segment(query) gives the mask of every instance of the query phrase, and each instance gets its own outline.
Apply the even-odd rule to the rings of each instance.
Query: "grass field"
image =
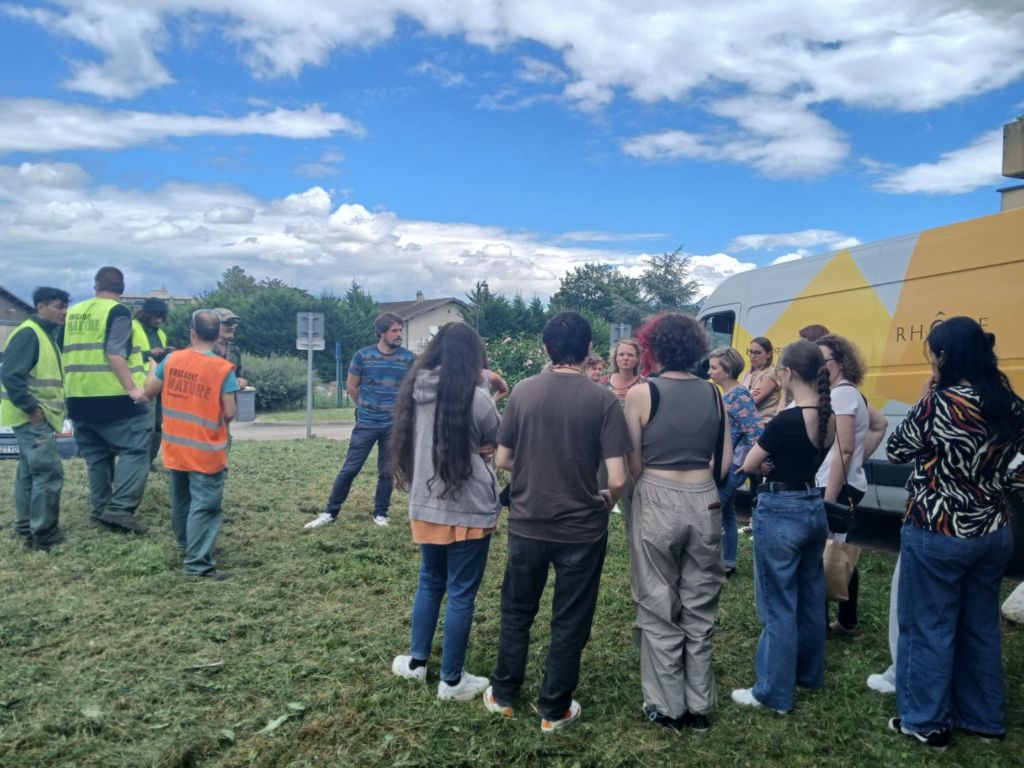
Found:
[[[319,407],[313,409],[312,414],[314,423],[337,422],[355,422],[354,407],[336,408],[323,408]],[[261,412],[257,413],[256,420],[263,423],[270,422],[274,423],[291,422],[305,424],[307,416],[306,408],[296,410]]]
[[[892,557],[868,554],[862,561],[863,641],[829,641],[826,690],[799,693],[796,709],[787,717],[736,707],[728,691],[753,683],[753,653],[759,630],[753,603],[750,538],[741,536],[740,574],[724,587],[714,654],[720,699],[710,733],[675,735],[643,721],[622,518],[613,516],[609,553],[591,642],[585,652],[577,697],[583,705],[582,723],[557,734],[543,735],[529,705],[538,690],[549,616],[543,609],[535,628],[527,685],[515,720],[501,721],[477,704],[440,703],[435,697],[439,650],[436,644],[427,686],[395,678],[389,671],[394,654],[407,652],[410,606],[419,562],[404,519],[404,497],[396,493],[391,528],[377,528],[369,520],[374,479],[369,461],[338,524],[307,534],[301,525],[320,509],[342,458],[338,442],[317,439],[289,442],[238,442],[233,448],[224,509],[238,520],[222,529],[218,566],[235,571],[234,581],[211,584],[183,576],[168,525],[166,475],[153,474],[139,513],[151,532],[140,539],[98,531],[88,524],[84,464],[68,461],[62,518],[71,542],[48,555],[28,552],[5,535],[0,541],[0,763],[4,768],[252,766],[629,766],[923,766],[937,764],[989,768],[1021,764],[1024,712],[1024,630],[1004,627],[1010,736],[1003,744],[983,744],[961,736],[941,758],[885,730],[895,699],[869,692],[863,680],[887,665],[886,616]],[[496,536],[479,598],[467,669],[487,675],[494,661],[499,619],[499,587],[505,559],[505,534]],[[15,462],[0,462],[1,521],[8,523]]]

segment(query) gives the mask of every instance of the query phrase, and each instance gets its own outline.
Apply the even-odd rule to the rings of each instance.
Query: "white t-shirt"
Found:
[[[831,405],[836,416],[853,416],[855,421],[855,443],[852,459],[846,467],[847,473],[847,483],[858,490],[866,491],[868,485],[863,467],[864,457],[864,446],[869,427],[868,409],[858,388],[841,379],[831,391]],[[837,439],[820,466],[816,476],[816,485],[822,488],[826,487],[833,460],[838,461],[839,442]]]

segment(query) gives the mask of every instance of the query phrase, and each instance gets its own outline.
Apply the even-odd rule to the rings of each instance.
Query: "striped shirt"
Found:
[[[356,410],[356,420],[358,424],[366,426],[391,426],[392,414],[401,382],[415,359],[415,355],[407,349],[400,347],[390,354],[383,354],[376,344],[358,350],[353,357],[348,373],[360,378],[358,403]]]

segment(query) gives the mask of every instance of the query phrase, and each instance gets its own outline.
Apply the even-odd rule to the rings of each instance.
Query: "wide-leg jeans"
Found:
[[[923,733],[945,730],[952,726],[984,734],[999,735],[1006,733],[1004,679],[1001,652],[999,593],[1002,576],[1012,554],[1013,542],[1010,525],[980,537],[961,538],[928,531],[907,523],[902,527],[898,605],[899,637],[896,664],[897,707],[905,729]]]
[[[822,608],[826,600],[822,557],[828,532],[826,515],[820,494],[815,491],[791,491],[759,494],[753,517],[755,564],[755,598],[762,630],[755,656],[756,682],[752,695],[765,707],[788,712],[794,704],[796,686],[813,689],[821,688],[824,683],[825,649],[825,617]]]

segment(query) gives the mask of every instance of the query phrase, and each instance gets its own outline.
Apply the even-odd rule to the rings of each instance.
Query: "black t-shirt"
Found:
[[[497,443],[515,452],[510,494],[509,532],[523,537],[565,543],[587,543],[599,540],[607,530],[608,515],[598,488],[597,475],[600,462],[605,458],[623,457],[631,452],[632,446],[622,408],[614,394],[581,375],[546,371],[519,383],[513,390],[499,428]]]
[[[798,483],[814,484],[816,471],[824,456],[824,452],[812,443],[808,437],[801,407],[791,407],[780,412],[768,423],[762,435],[757,442],[769,454],[774,467],[768,479],[773,482]]]

